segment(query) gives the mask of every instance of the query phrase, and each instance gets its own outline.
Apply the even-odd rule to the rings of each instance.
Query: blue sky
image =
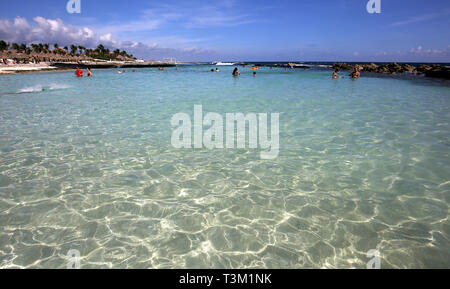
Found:
[[[109,0],[81,0],[82,14],[68,14],[66,10],[67,0],[27,1],[8,1],[0,12],[0,39],[17,42],[45,42],[65,44],[72,42],[92,47],[102,41],[107,46],[124,48],[141,58],[157,59],[174,56],[181,60],[206,61],[233,60],[266,61],[381,61],[450,62],[450,0],[381,0],[381,14],[369,14],[366,10],[367,0],[280,0],[276,1],[256,0],[192,0],[129,0],[125,1]]]

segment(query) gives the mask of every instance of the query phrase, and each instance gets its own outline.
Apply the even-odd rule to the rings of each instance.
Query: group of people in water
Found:
[[[353,72],[349,75],[352,79],[357,79],[361,76],[358,68],[354,68]],[[338,72],[339,74],[339,69],[336,69],[333,73],[332,78],[335,79],[341,78],[343,77],[339,77]],[[240,73],[237,67],[233,70],[232,75],[235,76],[235,77],[240,75]],[[254,70],[253,75],[255,77],[256,77],[256,73]],[[213,69],[210,71],[214,71]],[[273,67],[269,68],[272,69],[272,68]]]
[[[352,79],[356,79],[360,78],[360,73],[358,68],[354,68],[353,72],[349,75]],[[334,79],[343,78],[338,76],[339,70],[340,69],[336,69],[333,73],[332,78]]]
[[[84,74],[83,70],[82,70],[78,67],[77,67],[75,72],[76,76],[80,78],[84,76]],[[89,68],[85,69],[87,70],[87,77],[92,77],[92,73],[90,69]]]
[[[75,75],[79,78],[80,78],[84,77],[84,73],[83,70],[78,67],[76,67]],[[93,75],[91,70],[89,69],[91,68],[86,68],[87,73],[87,77],[92,77]],[[128,71],[125,69],[123,70],[118,70],[117,73],[120,74],[125,73]],[[133,68],[132,72],[136,72],[135,68],[134,70]]]
[[[123,70],[118,70],[118,74],[126,73],[128,71],[125,69]],[[133,68],[132,72],[136,72],[135,68],[134,70]]]
[[[360,78],[360,73],[358,68],[354,68],[353,72],[349,75],[352,79],[356,79]],[[78,67],[77,67],[75,72],[76,76],[80,78],[84,76],[84,72]],[[343,78],[338,75],[339,71],[339,69],[337,69],[333,72],[332,77],[334,79]],[[240,75],[240,73],[237,67],[233,70],[232,74],[235,78],[236,77]],[[90,69],[86,68],[88,77],[92,77],[92,73]],[[126,73],[128,71],[124,70],[120,70],[119,69],[118,74]],[[211,69],[211,72],[219,72],[218,68],[214,69]],[[253,72],[253,77],[256,77],[256,71]],[[163,67],[159,67],[159,70],[163,71],[164,69]],[[132,72],[136,72],[135,68],[134,70],[133,68]],[[176,70],[178,70],[178,67],[176,67]]]
[[[78,67],[77,67],[75,72],[76,76],[81,78],[82,77],[84,76],[84,72]],[[239,76],[240,74],[238,68],[235,68],[232,74],[234,75],[232,76]],[[92,73],[90,69],[88,68],[86,68],[87,72],[87,76],[90,77],[92,76]],[[126,73],[128,71],[124,69],[125,70],[118,70],[118,74]],[[211,69],[211,72],[219,72],[219,70],[217,67],[214,71],[214,69]],[[159,67],[159,70],[162,71],[165,69],[163,67]],[[253,72],[253,76],[256,76],[256,72]],[[135,68],[134,70],[133,68],[132,72],[136,72]],[[178,70],[178,67],[175,69]]]
[[[233,71],[232,75],[236,77],[240,75],[240,73],[237,67],[233,70]],[[256,77],[257,74],[255,70],[252,74],[254,76],[252,77]]]

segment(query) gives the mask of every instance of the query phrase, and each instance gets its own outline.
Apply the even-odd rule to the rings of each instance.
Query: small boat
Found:
[[[218,62],[214,65],[219,66],[231,66],[235,64],[233,63],[219,62]]]

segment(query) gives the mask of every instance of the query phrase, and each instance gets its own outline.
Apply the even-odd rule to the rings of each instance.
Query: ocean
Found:
[[[239,67],[241,77],[231,77],[232,67],[219,67],[220,72],[210,72],[211,66],[187,66],[162,70],[148,68],[120,74],[115,70],[94,70],[92,78],[76,78],[73,72],[4,75],[0,77],[0,268],[67,268],[70,250],[79,252],[81,268],[364,268],[371,259],[367,252],[374,250],[379,251],[381,268],[450,268],[450,87],[449,82],[415,78],[364,77],[355,81],[342,72],[343,79],[332,80],[329,69],[293,70],[261,68],[252,77],[253,69]],[[171,122],[174,115],[182,113],[193,117],[195,105],[201,105],[204,113],[213,112],[225,117],[227,113],[258,114],[279,113],[279,153],[275,159],[262,159],[258,148],[175,148],[171,141],[174,129]]]

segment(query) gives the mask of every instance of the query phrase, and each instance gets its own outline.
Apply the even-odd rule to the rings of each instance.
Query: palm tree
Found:
[[[42,51],[41,47],[39,46],[41,45],[35,44],[31,44],[32,48],[32,50],[36,53],[41,53]]]
[[[55,50],[58,50],[59,49],[59,45],[56,43],[53,45]]]
[[[22,52],[25,52],[27,48],[27,45],[26,44],[22,44],[19,46],[19,50]]]
[[[75,55],[78,49],[79,48],[75,45],[72,45],[70,46],[71,52],[72,53],[70,54]]]
[[[100,55],[104,55],[105,53],[105,47],[101,44],[99,44],[96,50],[97,50]]]
[[[0,40],[0,51],[8,50],[9,46],[9,43],[4,42],[6,41]]]
[[[120,55],[127,58],[132,58],[132,56],[128,54],[125,50],[124,50],[120,52]]]
[[[38,53],[38,45],[32,43],[31,46],[33,52]]]
[[[80,52],[80,54],[84,54],[83,53],[86,49],[86,47],[82,46],[78,46],[78,48]]]
[[[11,47],[13,47],[11,48],[17,51],[21,48],[20,47],[19,44],[15,43],[13,43]]]

